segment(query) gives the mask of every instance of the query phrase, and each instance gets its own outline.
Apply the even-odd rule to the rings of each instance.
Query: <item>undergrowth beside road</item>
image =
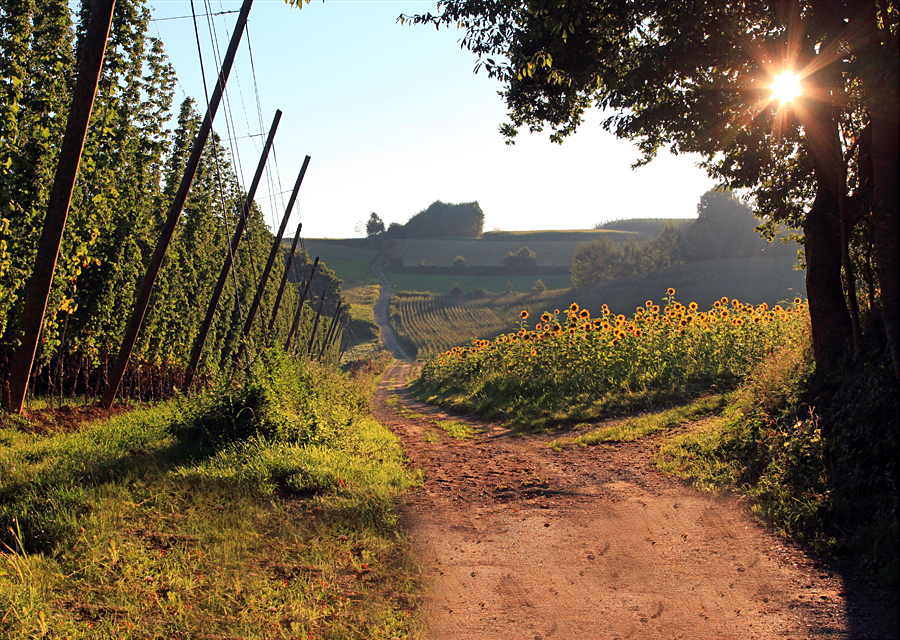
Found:
[[[268,353],[247,372],[240,386],[224,386],[190,401],[166,403],[89,425],[77,432],[38,436],[21,431],[11,419],[0,431],[0,635],[11,638],[176,638],[205,637],[390,638],[412,634],[416,628],[416,570],[407,560],[407,544],[398,531],[391,498],[420,479],[406,468],[398,440],[368,414],[375,376],[351,378],[309,362],[292,363]]]
[[[606,442],[627,442],[654,436],[655,464],[661,471],[687,478],[703,489],[736,491],[751,498],[753,511],[783,535],[797,539],[815,551],[838,557],[888,586],[900,583],[898,567],[898,386],[883,350],[863,356],[828,377],[814,374],[807,315],[800,300],[789,310],[754,308],[724,299],[705,315],[675,302],[670,288],[665,310],[648,304],[630,320],[605,311],[598,321],[573,303],[565,319],[546,312],[533,332],[523,325],[520,331],[491,341],[477,339],[470,348],[450,350],[426,362],[413,389],[424,400],[501,418],[515,430],[541,429],[643,412],[572,438],[552,441],[550,447],[601,445]]]

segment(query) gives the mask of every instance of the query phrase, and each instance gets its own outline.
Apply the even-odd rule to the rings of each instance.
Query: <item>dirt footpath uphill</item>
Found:
[[[392,291],[391,285],[381,268],[381,263],[385,253],[382,254],[371,267],[380,281],[380,296],[374,308],[374,319],[380,330],[382,341],[386,348],[397,358],[408,362],[412,360],[398,342],[389,321],[390,300]]]
[[[557,453],[545,445],[550,436],[515,437],[499,426],[478,422],[485,431],[471,440],[455,440],[437,426],[441,421],[460,419],[415,401],[404,389],[410,365],[396,364],[388,371],[376,397],[375,416],[400,436],[414,465],[424,470],[424,487],[406,496],[401,506],[404,520],[427,574],[426,614],[430,640],[656,639],[739,640],[779,638],[882,639],[896,637],[896,615],[884,617],[883,612],[897,607],[886,594],[847,585],[841,576],[765,531],[742,511],[735,499],[715,499],[651,470],[642,446],[571,447]],[[849,596],[863,593],[859,607]]]

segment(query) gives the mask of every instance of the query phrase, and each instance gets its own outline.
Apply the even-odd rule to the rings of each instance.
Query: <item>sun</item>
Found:
[[[800,81],[800,77],[790,71],[786,71],[779,75],[775,76],[771,83],[772,98],[779,100],[782,104],[790,102],[800,96],[803,92],[803,88]]]

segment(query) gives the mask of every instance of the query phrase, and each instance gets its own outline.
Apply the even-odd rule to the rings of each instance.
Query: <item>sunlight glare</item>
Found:
[[[771,84],[772,98],[777,99],[783,104],[792,101],[802,94],[803,88],[800,82],[800,77],[789,71],[787,71],[774,78]]]

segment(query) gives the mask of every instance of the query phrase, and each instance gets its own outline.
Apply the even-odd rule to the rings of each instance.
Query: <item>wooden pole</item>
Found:
[[[242,236],[267,159],[282,113],[277,109],[272,124],[254,176],[243,204],[241,212],[232,237],[229,251],[225,258],[204,319],[194,344],[182,387],[183,392],[187,393],[191,385],[223,290]]]
[[[10,413],[17,414],[21,412],[36,353],[62,239],[101,71],[115,5],[115,0],[95,0],[92,8],[64,135],[53,185],[49,195],[47,211],[38,245],[34,268],[25,290],[24,306],[19,325],[21,343],[14,353],[10,363],[9,393],[4,395],[4,406]]]
[[[313,343],[316,335],[320,317],[324,305],[325,295],[326,291],[323,289],[319,305],[314,324],[310,338],[307,350],[307,356],[311,355]]]
[[[114,400],[130,357],[145,315],[158,274],[187,197],[215,117],[245,26],[253,0],[244,0],[220,73],[205,116],[197,135],[178,190],[168,212],[166,221],[144,278],[111,376],[102,400],[104,407],[109,408]]]
[[[341,308],[341,303],[338,303],[335,313],[327,329],[319,354],[319,360],[324,356],[325,349],[329,346]]]
[[[310,274],[306,282],[303,293],[299,301],[298,307],[288,336],[285,343],[285,350],[289,352],[292,339],[298,328],[302,313],[304,303],[310,288],[311,283],[315,275],[319,260],[319,257],[316,257]]]
[[[267,332],[267,346],[271,345],[271,337],[274,331],[274,327],[284,290],[291,270],[297,244],[299,240],[302,227],[302,223],[300,223],[297,228],[290,252],[286,263],[281,283],[276,298]]]
[[[280,227],[273,241],[272,247],[252,304],[242,331],[242,339],[237,353],[234,359],[234,366],[237,367],[242,356],[257,312],[275,259],[280,250],[281,242],[289,217],[310,161],[310,156],[306,156],[295,184],[291,197],[284,213]]]

